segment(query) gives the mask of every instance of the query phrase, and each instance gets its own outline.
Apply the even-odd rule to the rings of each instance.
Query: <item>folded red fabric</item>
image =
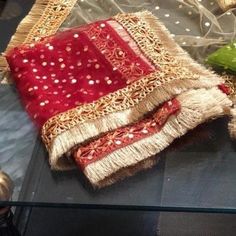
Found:
[[[165,27],[149,12],[119,14],[109,19],[100,21],[80,27],[70,29],[42,39],[38,43],[27,45],[21,45],[8,53],[7,58],[15,83],[26,109],[41,131],[43,140],[48,150],[50,163],[53,169],[62,170],[69,169],[77,165],[82,170],[93,185],[104,186],[104,181],[126,168],[131,168],[163,150],[174,140],[205,121],[225,114],[226,108],[230,107],[232,103],[227,96],[229,90],[224,84],[224,80],[193,61],[174,41]]]
[[[142,76],[154,71],[152,64],[141,57],[132,50],[128,43],[121,39],[118,34],[112,26],[113,20],[108,21],[101,21],[78,28],[71,29],[43,39],[38,44],[24,45],[16,48],[6,56],[8,61],[18,90],[22,100],[28,112],[40,127],[51,117],[59,113],[78,106],[85,103],[89,103],[99,98],[126,86],[129,83],[138,79]],[[126,32],[127,40],[134,44]]]

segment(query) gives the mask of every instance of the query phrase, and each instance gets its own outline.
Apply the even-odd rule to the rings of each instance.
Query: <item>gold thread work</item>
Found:
[[[4,55],[5,54],[15,47],[21,44],[26,44],[35,42],[39,40],[40,38],[56,33],[58,29],[63,22],[69,14],[71,10],[77,1],[75,0],[36,0],[32,8],[29,13],[21,22],[17,28],[15,33],[12,37],[4,53],[0,57],[0,70],[4,71],[8,69],[8,65]]]

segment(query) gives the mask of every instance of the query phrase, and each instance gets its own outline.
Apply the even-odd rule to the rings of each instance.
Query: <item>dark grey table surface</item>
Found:
[[[235,145],[230,139],[225,131],[227,124],[227,119],[219,119],[200,126],[172,144],[168,149],[161,153],[161,160],[151,169],[139,173],[134,176],[99,190],[94,190],[81,173],[77,170],[65,172],[57,172],[51,171],[47,159],[47,155],[40,141],[38,141],[25,178],[24,186],[19,199],[20,202],[37,204],[43,206],[70,206],[88,208],[106,208],[148,210],[162,210],[222,212],[236,212],[236,191],[234,187],[236,183],[236,177],[235,168],[236,164]]]

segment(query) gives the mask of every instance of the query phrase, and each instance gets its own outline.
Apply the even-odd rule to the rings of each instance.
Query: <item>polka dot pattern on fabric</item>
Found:
[[[79,105],[92,102],[107,94],[115,91],[126,86],[130,76],[127,71],[134,73],[133,80],[138,79],[142,76],[153,72],[153,68],[130,48],[115,30],[104,21],[100,21],[82,27],[64,31],[57,34],[41,40],[37,44],[25,45],[14,49],[7,57],[9,64],[12,69],[16,85],[20,93],[27,110],[31,116],[40,127],[52,116],[60,112],[62,112]],[[107,55],[114,55],[114,61]],[[107,45],[104,50],[100,48],[107,44]],[[88,32],[96,32],[91,36]]]

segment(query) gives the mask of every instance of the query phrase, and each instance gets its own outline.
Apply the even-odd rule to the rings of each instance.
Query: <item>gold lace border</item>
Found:
[[[8,69],[8,65],[4,55],[5,54],[15,47],[23,43],[24,44],[32,43],[38,41],[40,38],[56,33],[58,29],[63,22],[69,14],[71,10],[77,1],[78,0],[36,0],[32,8],[28,14],[20,23],[17,28],[15,33],[12,37],[4,53],[0,57],[0,71],[4,71]]]

